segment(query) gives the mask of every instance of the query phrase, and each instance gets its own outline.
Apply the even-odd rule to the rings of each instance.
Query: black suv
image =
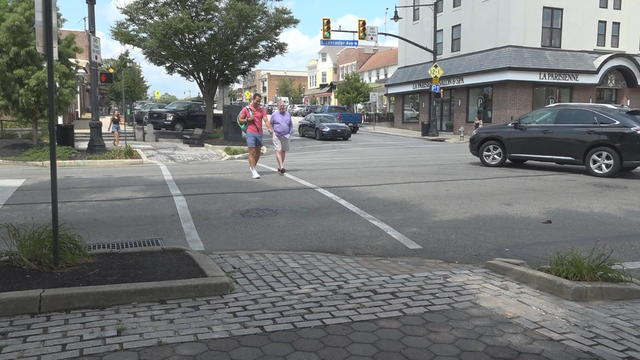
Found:
[[[562,164],[585,165],[590,174],[600,177],[612,177],[621,171],[631,171],[640,166],[640,111],[621,106],[602,104],[587,104],[568,103],[554,104],[531,112],[510,123],[483,127],[474,131],[470,139],[469,146],[471,153],[479,158],[483,165],[491,167],[502,167],[507,159],[516,164],[522,164],[528,160],[550,162]]]
[[[203,103],[198,102],[180,101],[169,103],[164,109],[150,109],[147,116],[148,120],[147,123],[152,124],[154,129],[158,130],[164,128],[181,132],[185,129],[205,128],[206,122],[206,112]]]

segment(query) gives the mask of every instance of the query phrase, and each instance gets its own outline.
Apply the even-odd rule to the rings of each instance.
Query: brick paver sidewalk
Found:
[[[553,297],[520,285],[481,268],[416,259],[394,259],[364,258],[314,254],[224,254],[211,257],[236,279],[236,289],[228,296],[119,306],[101,310],[87,310],[0,319],[0,359],[50,359],[73,358],[98,359],[317,359],[415,359],[492,359],[564,359],[583,358],[606,359],[640,358],[640,301],[587,304],[578,304]]]

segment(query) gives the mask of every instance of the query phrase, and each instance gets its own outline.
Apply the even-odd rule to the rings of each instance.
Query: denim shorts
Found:
[[[121,130],[120,131],[120,126],[118,125],[112,125],[112,131],[113,133],[118,132],[118,134]]]
[[[262,139],[263,138],[262,134],[258,134],[253,132],[247,131],[246,135],[247,145],[249,147],[262,147],[263,144]]]

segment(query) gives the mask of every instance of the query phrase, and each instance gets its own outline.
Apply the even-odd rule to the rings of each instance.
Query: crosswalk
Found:
[[[24,183],[26,179],[0,179],[0,210],[5,203],[18,188]]]

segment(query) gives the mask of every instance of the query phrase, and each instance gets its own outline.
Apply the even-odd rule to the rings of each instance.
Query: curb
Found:
[[[133,149],[141,155],[141,159],[125,159],[103,160],[60,160],[56,162],[58,167],[88,166],[91,167],[108,166],[131,165],[141,165],[150,162],[143,153],[137,149]],[[39,167],[50,167],[50,161],[24,161],[4,160],[0,160],[0,165],[13,165]]]
[[[215,151],[222,157],[221,159],[222,161],[229,160],[237,160],[248,159],[248,153],[236,155],[228,155],[225,151],[224,153],[224,148],[226,148],[226,146],[218,146],[204,143],[205,147],[209,148]],[[267,153],[267,149],[264,145],[261,150],[262,155],[266,154]]]
[[[175,299],[216,296],[230,293],[232,286],[232,281],[211,258],[203,254],[192,251],[186,251],[206,275],[207,277],[164,281],[119,284],[48,289],[40,289],[0,293],[0,316],[8,316],[26,314],[35,314],[49,312],[93,308],[100,308],[131,303],[152,302]],[[156,249],[157,252],[165,249]]]
[[[584,282],[572,281],[529,268],[522,260],[502,259],[497,258],[486,263],[488,269],[539,290],[544,291],[571,301],[584,302],[614,300],[627,300],[640,298],[640,286],[634,283],[626,283]]]
[[[453,143],[468,143],[468,137],[465,136],[465,140],[461,141],[456,139],[439,137],[426,137],[395,133],[391,132],[375,130],[372,130],[365,127],[359,130],[371,133],[376,133],[390,135],[410,138],[417,139],[422,139],[428,141],[440,142]]]

